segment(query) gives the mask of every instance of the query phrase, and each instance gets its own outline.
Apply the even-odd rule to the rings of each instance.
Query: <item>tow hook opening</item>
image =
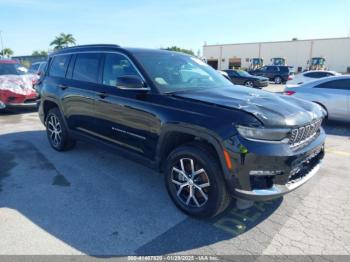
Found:
[[[250,176],[250,182],[252,190],[263,189],[267,189],[272,188],[273,184],[273,180],[274,176],[270,176],[252,175],[254,176]]]

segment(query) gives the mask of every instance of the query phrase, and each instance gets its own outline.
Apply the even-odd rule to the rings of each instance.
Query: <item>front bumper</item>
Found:
[[[0,99],[1,103],[0,104],[0,108],[9,108],[7,109],[16,108],[35,108],[37,104],[38,96],[36,92],[34,91],[30,93],[26,94],[21,94],[17,93],[7,90],[1,90],[0,95]]]
[[[294,190],[301,186],[311,179],[319,171],[324,154],[324,147],[325,133],[321,128],[320,133],[315,140],[308,145],[298,150],[294,151],[286,144],[274,144],[248,141],[237,136],[231,141],[233,148],[238,147],[247,149],[246,153],[229,151],[234,167],[227,182],[232,195],[243,199],[255,201],[263,201],[277,198]]]
[[[261,80],[258,81],[254,81],[254,87],[259,87],[260,88],[268,86],[269,84],[268,80],[264,81],[259,81]]]
[[[16,108],[36,108],[37,106],[37,102],[35,101],[31,102],[17,103],[9,103],[5,105],[7,109]]]

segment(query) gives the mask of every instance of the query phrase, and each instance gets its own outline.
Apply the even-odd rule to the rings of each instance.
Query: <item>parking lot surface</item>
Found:
[[[295,254],[350,255],[350,249],[350,126],[342,123],[327,123],[323,126],[328,134],[326,145],[326,155],[320,172],[310,181],[302,187],[288,195],[275,201],[256,203],[250,208],[245,210],[237,210],[234,200],[228,211],[218,217],[208,220],[196,220],[185,215],[175,208],[165,190],[162,175],[127,159],[105,148],[86,143],[78,143],[74,150],[62,153],[56,152],[49,146],[43,126],[40,122],[36,112],[22,111],[0,114],[0,254],[86,254],[94,256],[101,255],[148,255],[181,254],[218,255],[251,254],[291,255]]]

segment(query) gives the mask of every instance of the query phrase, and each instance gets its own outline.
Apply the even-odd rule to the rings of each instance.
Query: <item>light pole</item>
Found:
[[[0,29],[0,35],[1,49],[1,54],[3,58],[4,54],[4,52],[3,54],[4,50],[3,41],[2,36],[2,32]]]

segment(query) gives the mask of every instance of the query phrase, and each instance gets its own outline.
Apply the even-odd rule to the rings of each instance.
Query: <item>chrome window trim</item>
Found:
[[[75,52],[63,53],[59,54],[55,54],[51,56],[51,60],[52,59],[57,56],[68,55],[74,55],[86,53],[96,53],[113,54],[117,54],[121,55],[127,59],[141,78],[146,85],[147,83],[147,82],[145,78],[137,67],[129,57],[121,52],[117,51],[77,51]],[[147,91],[152,89],[148,86],[141,88],[135,88],[119,87],[115,87],[115,88],[123,90],[145,90]],[[101,83],[102,85],[104,84],[102,83]]]

